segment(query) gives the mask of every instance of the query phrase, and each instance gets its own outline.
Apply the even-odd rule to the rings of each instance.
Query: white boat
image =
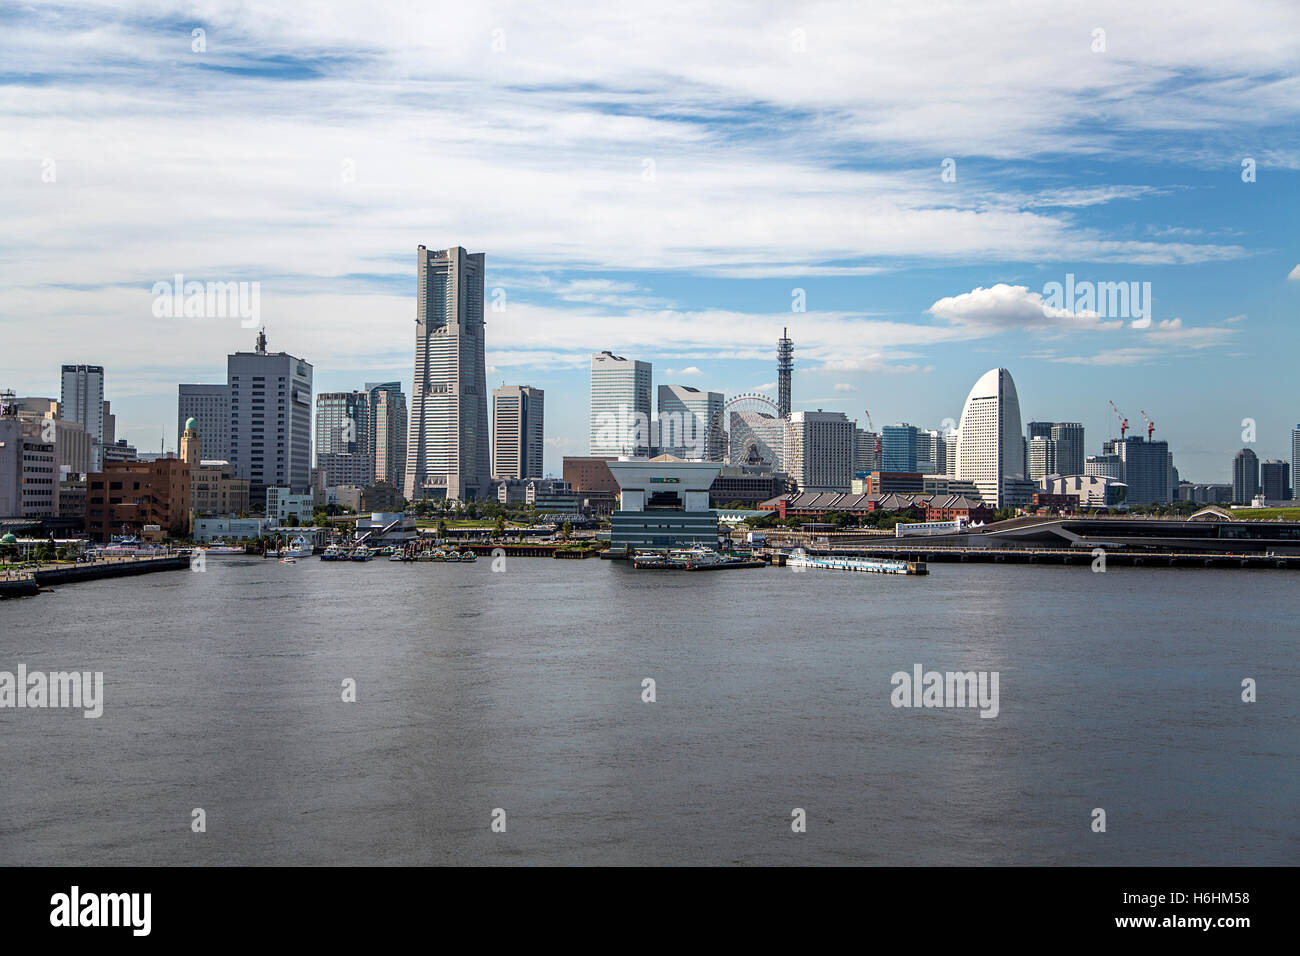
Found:
[[[242,555],[246,553],[246,549],[242,546],[224,545],[211,545],[202,549],[205,554],[210,556],[229,555]]]
[[[313,546],[311,541],[303,535],[299,535],[293,539],[289,546],[282,552],[284,557],[308,557],[312,555],[313,551]]]
[[[350,560],[356,562],[370,561],[373,557],[373,552],[365,545],[363,544],[356,547],[351,553]]]
[[[681,564],[702,565],[719,563],[723,558],[713,549],[701,546],[694,547],[670,550],[667,555],[669,564]]]
[[[321,556],[321,561],[340,561],[348,559],[346,552],[339,544],[331,544],[325,548]]]

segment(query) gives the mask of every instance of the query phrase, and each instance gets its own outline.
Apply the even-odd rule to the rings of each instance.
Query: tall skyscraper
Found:
[[[658,389],[658,404],[659,450],[663,453],[690,460],[721,460],[723,436],[721,425],[721,413],[724,402],[724,394],[681,385],[660,385]]]
[[[1233,503],[1249,504],[1259,491],[1259,464],[1257,456],[1252,450],[1243,447],[1235,456],[1233,462]]]
[[[881,430],[881,471],[890,472],[913,473],[917,472],[917,460],[918,430],[915,426],[905,423],[883,426]]]
[[[1055,444],[1055,473],[1070,476],[1084,474],[1085,445],[1084,426],[1080,423],[1057,422],[1052,424],[1049,437]]]
[[[492,474],[493,478],[540,478],[543,474],[544,437],[544,391],[530,386],[503,386],[493,391]]]
[[[784,328],[782,337],[778,342],[778,413],[781,418],[789,418],[791,411],[792,394],[791,383],[793,363],[793,342],[788,336],[788,328]]]
[[[319,393],[316,397],[315,435],[315,450],[317,456],[328,454],[369,454],[369,393],[364,391]]]
[[[66,364],[62,366],[60,404],[64,420],[80,423],[91,438],[91,468],[95,471],[101,470],[103,462],[103,445],[107,443],[104,428],[104,366],[78,364]]]
[[[179,384],[178,389],[178,446],[185,429],[185,424],[191,417],[196,421],[198,433],[203,436],[202,442],[204,454],[208,460],[229,460],[230,450],[230,393],[228,384]]]
[[[1267,501],[1281,501],[1291,498],[1290,477],[1290,466],[1285,460],[1271,459],[1263,462],[1260,467],[1260,492]]]
[[[436,498],[475,500],[490,494],[489,400],[485,360],[484,289],[485,254],[470,254],[462,247],[431,251],[421,244],[417,251],[417,298],[415,368],[404,492],[407,499]]]
[[[649,453],[651,442],[651,363],[628,359],[604,350],[591,356],[591,376],[589,456],[643,456]]]
[[[1293,484],[1293,498],[1300,499],[1300,480],[1296,480],[1300,473],[1300,423],[1291,432],[1291,445],[1292,449],[1291,464],[1291,472]]]
[[[798,484],[800,491],[848,491],[852,483],[856,454],[856,426],[843,412],[793,411],[786,420],[785,465],[790,475]]]
[[[1018,396],[1010,372],[1002,367],[988,371],[977,381],[966,399],[958,430],[957,479],[974,482],[984,502],[999,508],[1022,504],[1026,494],[1032,494],[1032,485],[1027,478]]]
[[[269,353],[264,329],[258,334],[255,351],[230,353],[227,361],[230,410],[229,433],[229,460],[235,477],[249,480],[251,501],[264,501],[266,487],[288,487],[295,495],[309,492],[312,457],[312,365],[285,352]]]
[[[407,446],[407,405],[400,381],[380,383],[366,383],[365,387],[369,397],[369,435],[368,442],[373,461],[374,481],[387,483],[400,491],[406,486],[404,481]]]
[[[315,433],[315,449],[316,467],[325,470],[327,487],[348,485],[362,488],[372,486],[374,479],[374,463],[369,446],[370,422],[369,391],[320,393],[316,398]]]
[[[1113,443],[1114,453],[1118,455],[1120,462],[1120,478],[1128,487],[1126,500],[1129,507],[1170,503],[1173,499],[1177,488],[1170,484],[1173,478],[1172,459],[1166,441],[1150,441],[1139,436],[1129,436]]]

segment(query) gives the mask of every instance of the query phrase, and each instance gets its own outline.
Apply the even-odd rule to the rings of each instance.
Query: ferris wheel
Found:
[[[708,460],[735,465],[765,465],[771,468],[779,468],[784,446],[784,420],[780,417],[778,407],[771,398],[760,393],[746,393],[730,398],[708,422]]]

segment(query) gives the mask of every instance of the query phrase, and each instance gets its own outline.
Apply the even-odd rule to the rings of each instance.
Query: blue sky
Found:
[[[488,311],[489,380],[546,388],[549,469],[586,450],[588,353],[606,348],[654,363],[654,383],[689,384],[731,393],[773,390],[775,341],[785,325],[796,342],[795,405],[938,428],[986,368],[1010,368],[1027,418],[1083,421],[1091,454],[1118,429],[1108,399],[1138,424],[1145,408],[1186,479],[1226,482],[1246,417],[1256,420],[1259,457],[1289,457],[1289,429],[1300,420],[1293,384],[1300,294],[1299,9],[1293,3],[1092,5],[772,3],[659,4],[620,11],[603,4],[259,4],[149,2],[0,8],[0,200],[3,204],[0,388],[55,395],[61,362],[103,363],[120,434],[145,450],[174,445],[176,383],[222,380],[226,352],[253,344],[237,319],[154,317],[151,286],[180,272],[190,280],[258,282],[270,344],[313,362],[319,391],[412,375],[415,246],[462,245],[488,254],[488,288],[504,290],[505,311]],[[1046,283],[1150,282],[1150,320],[1042,306]],[[791,311],[794,289],[804,289],[806,312]]]

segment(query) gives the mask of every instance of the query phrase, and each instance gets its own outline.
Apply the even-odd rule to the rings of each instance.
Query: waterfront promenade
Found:
[[[189,568],[191,562],[188,555],[168,552],[157,556],[116,556],[75,563],[35,563],[6,571],[0,581],[0,599],[36,595],[43,589],[58,585],[105,578],[128,576]]]

